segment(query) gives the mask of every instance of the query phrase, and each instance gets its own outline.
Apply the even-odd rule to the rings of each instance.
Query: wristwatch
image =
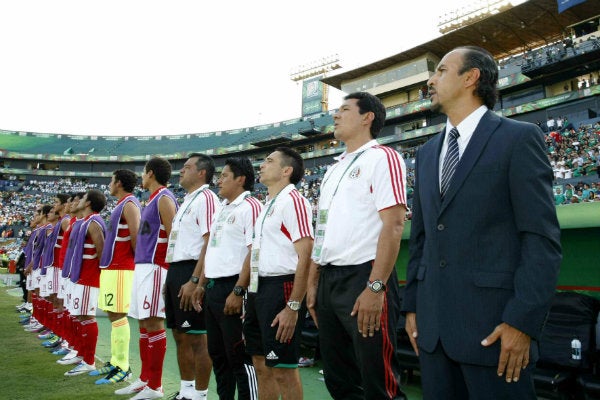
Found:
[[[293,311],[297,311],[299,310],[301,306],[301,302],[297,301],[290,300],[287,302],[287,306]]]
[[[199,277],[193,276],[191,276],[190,281],[194,284],[198,284],[199,280]]]
[[[372,292],[377,293],[384,291],[385,291],[386,287],[382,280],[377,279],[375,280],[367,282],[367,286]]]
[[[233,294],[240,297],[244,295],[245,294],[245,290],[244,287],[240,286],[235,286],[233,289]]]

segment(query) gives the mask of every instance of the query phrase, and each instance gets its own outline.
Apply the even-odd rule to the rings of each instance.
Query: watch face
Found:
[[[369,284],[370,289],[374,292],[378,292],[382,290],[383,288],[383,283],[377,279]]]
[[[244,293],[244,288],[240,286],[235,286],[233,289],[233,291],[234,295],[238,296],[242,296]]]
[[[299,310],[301,305],[300,302],[296,301],[289,300],[291,301],[288,301],[287,305],[290,309],[294,311],[298,311]]]
[[[199,278],[194,276],[193,275],[190,279],[191,282],[195,284],[197,284],[199,282]]]

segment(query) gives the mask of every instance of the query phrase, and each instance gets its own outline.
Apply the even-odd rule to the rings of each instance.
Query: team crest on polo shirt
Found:
[[[360,167],[361,166],[355,166],[350,172],[348,176],[351,179],[355,179],[359,177],[361,172]]]
[[[228,225],[229,224],[233,224],[235,221],[235,215],[231,215],[227,220]]]

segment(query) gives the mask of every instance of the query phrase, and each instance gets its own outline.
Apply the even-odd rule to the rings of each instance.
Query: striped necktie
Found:
[[[447,152],[445,156],[442,168],[442,176],[440,190],[442,200],[449,186],[450,182],[455,170],[457,164],[459,160],[459,149],[457,139],[460,135],[457,129],[455,127],[449,132],[448,141],[448,147]]]

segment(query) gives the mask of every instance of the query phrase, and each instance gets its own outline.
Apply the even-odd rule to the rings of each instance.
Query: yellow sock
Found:
[[[129,361],[130,328],[127,316],[111,323],[112,327],[111,334],[111,364],[120,367],[123,371],[127,371],[130,368]]]

